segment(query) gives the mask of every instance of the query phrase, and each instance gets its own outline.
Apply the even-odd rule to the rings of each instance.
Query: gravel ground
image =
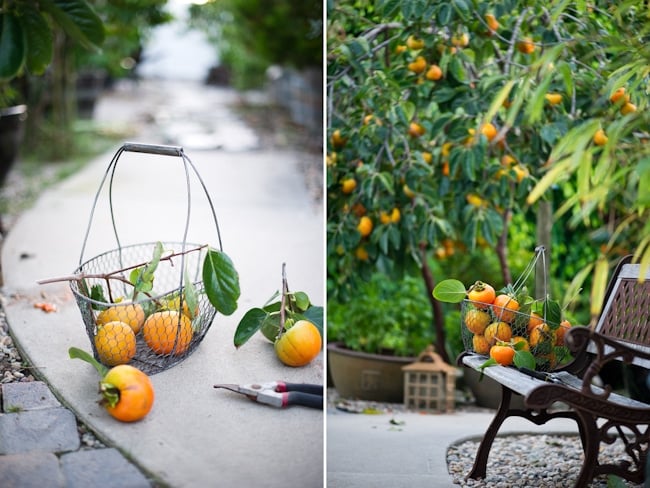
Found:
[[[16,382],[26,382],[37,381],[27,362],[22,358],[11,337],[8,331],[8,326],[4,310],[0,307],[0,384]],[[79,433],[81,444],[81,449],[95,449],[107,447],[84,425],[77,420],[77,429]],[[3,304],[5,298],[0,296],[0,300]],[[0,401],[1,399],[1,388],[0,390]]]
[[[573,487],[578,476],[583,457],[579,436],[572,435],[522,435],[496,437],[488,460],[486,478],[481,480],[464,479],[472,467],[479,444],[479,440],[467,440],[451,446],[447,452],[447,465],[454,482],[464,487],[483,488],[512,488],[519,487],[554,488]],[[601,449],[600,462],[614,462],[622,456],[624,446],[620,440]],[[642,484],[631,483],[618,479],[619,484],[609,486],[606,477],[600,477],[590,486],[597,488],[612,486],[642,488]]]

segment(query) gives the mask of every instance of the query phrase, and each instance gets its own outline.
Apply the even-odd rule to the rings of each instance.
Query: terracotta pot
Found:
[[[365,353],[351,350],[346,348],[340,343],[333,342],[327,345],[328,359],[328,367],[334,386],[341,397],[345,398],[394,403],[402,403],[404,398],[404,374],[400,368],[415,361],[416,357],[399,357]]]

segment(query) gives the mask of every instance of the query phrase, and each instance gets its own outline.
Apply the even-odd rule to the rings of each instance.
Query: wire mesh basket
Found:
[[[190,171],[194,174],[202,186],[214,219],[220,249],[221,238],[215,211],[206,187],[198,172],[181,147],[126,143],[114,155],[101,182],[94,201],[77,268],[74,272],[76,279],[70,280],[70,285],[78,305],[95,358],[108,367],[120,364],[130,364],[151,375],[169,368],[188,357],[199,345],[208,331],[217,312],[206,295],[202,280],[202,265],[209,247],[205,244],[188,243],[187,239],[191,209],[190,184]],[[178,242],[161,241],[122,246],[117,232],[112,197],[113,178],[120,156],[126,151],[180,157],[186,174],[187,212],[183,240]],[[109,182],[110,212],[117,247],[87,260],[83,259],[99,196],[108,178]]]
[[[545,249],[539,247],[535,257],[513,287],[513,294],[519,296],[518,309],[499,306],[465,299],[461,303],[461,335],[465,351],[472,352],[489,357],[490,348],[499,342],[509,344],[518,350],[529,351],[535,359],[535,369],[539,371],[551,371],[569,360],[569,352],[564,343],[564,336],[570,326],[567,321],[562,321],[558,311],[554,314],[548,313],[544,302],[549,300],[546,294],[546,283],[542,294],[545,298],[536,301],[527,296],[524,284],[539,258],[544,256]],[[535,304],[540,313],[532,311]],[[551,319],[552,314],[556,320]]]
[[[461,334],[465,350],[488,356],[491,347],[499,341],[513,344],[522,343],[518,347],[531,352],[535,359],[537,371],[551,371],[568,359],[568,350],[564,345],[564,335],[568,327],[561,323],[557,323],[547,320],[540,316],[511,310],[492,305],[486,306],[482,303],[464,299],[461,303]]]

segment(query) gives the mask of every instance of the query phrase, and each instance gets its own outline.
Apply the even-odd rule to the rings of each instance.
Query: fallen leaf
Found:
[[[44,312],[49,313],[56,312],[57,308],[55,304],[43,302],[36,302],[38,303],[34,303],[34,308],[40,309]]]

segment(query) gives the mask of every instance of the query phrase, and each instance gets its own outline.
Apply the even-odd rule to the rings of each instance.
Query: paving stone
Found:
[[[35,452],[24,454],[13,454],[4,456],[0,456],[0,486],[4,488],[25,488],[29,487],[48,488],[63,488],[66,484],[59,466],[59,460],[53,453]]]
[[[83,488],[99,486],[103,488],[150,488],[151,484],[117,449],[111,448],[104,449],[84,450],[62,455],[60,459],[61,469],[66,482],[66,488]]]
[[[61,407],[60,403],[52,393],[45,382],[37,381],[18,383],[10,383],[2,385],[3,412],[11,412],[40,409],[46,408]]]
[[[46,409],[4,414],[0,416],[0,454],[10,454],[23,453],[31,451],[60,453],[79,449],[80,441],[74,414],[65,408],[51,408]]]

